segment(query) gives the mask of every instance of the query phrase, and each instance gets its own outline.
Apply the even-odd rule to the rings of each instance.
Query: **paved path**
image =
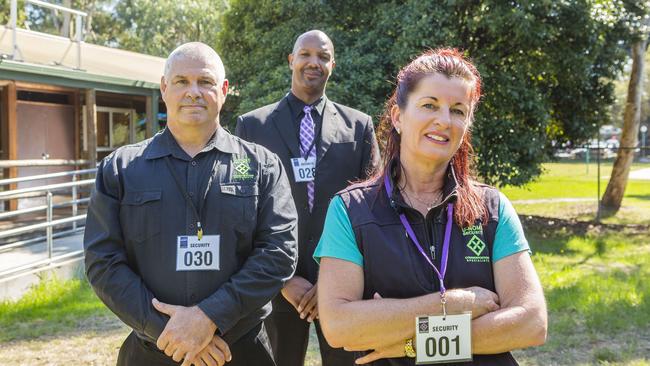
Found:
[[[629,175],[629,179],[634,180],[650,180],[650,168],[643,168],[645,169],[634,170],[636,171],[631,171]]]
[[[48,258],[47,245],[45,241],[3,251],[0,246],[0,273],[10,269]],[[53,241],[53,249],[52,253],[53,257],[64,254],[69,253],[83,249],[83,232],[73,235],[55,239]]]

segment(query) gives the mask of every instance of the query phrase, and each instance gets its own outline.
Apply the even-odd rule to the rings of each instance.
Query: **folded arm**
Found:
[[[327,340],[334,347],[343,347],[349,350],[365,350],[382,348],[405,340],[414,336],[414,319],[422,314],[441,315],[442,311],[439,292],[408,299],[379,298],[383,294],[377,294],[374,299],[362,300],[364,279],[362,267],[349,261],[323,256],[319,275],[318,303],[322,329]],[[476,287],[465,289],[455,289],[447,292],[447,312],[454,313],[472,310],[475,317],[498,308],[496,295],[487,290]]]
[[[472,349],[474,354],[495,354],[542,344],[546,341],[547,327],[547,310],[542,288],[529,255],[527,251],[522,251],[497,261],[493,266],[496,290],[501,302],[501,308],[473,320],[472,325]]]

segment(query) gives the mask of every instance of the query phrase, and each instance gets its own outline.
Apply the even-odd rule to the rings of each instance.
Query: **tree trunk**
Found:
[[[620,208],[627,184],[629,172],[634,158],[634,150],[638,143],[638,134],[640,122],[640,118],[644,61],[644,56],[648,38],[645,38],[632,44],[632,68],[624,114],[624,122],[622,134],[620,141],[620,146],[606,190],[602,198],[602,206],[603,214],[607,216],[615,215]]]

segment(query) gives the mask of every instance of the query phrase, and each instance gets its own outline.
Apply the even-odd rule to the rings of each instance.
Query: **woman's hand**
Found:
[[[388,358],[394,358],[405,357],[405,341],[400,341],[400,342],[384,347],[376,349],[371,352],[363,357],[359,358],[354,362],[357,364],[366,364],[370,363],[379,359]]]
[[[500,308],[499,298],[497,294],[489,290],[476,286],[467,288],[450,290],[446,293],[447,299],[447,305],[448,313],[460,313],[471,310],[473,319],[497,310]]]

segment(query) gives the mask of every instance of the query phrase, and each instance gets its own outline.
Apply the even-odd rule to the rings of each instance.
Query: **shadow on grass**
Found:
[[[593,238],[595,242],[594,249],[596,255],[601,255],[605,253],[606,249],[606,245],[603,238],[609,235],[623,233],[632,234],[647,234],[650,230],[650,225],[644,225],[640,224],[632,225],[625,225],[596,223],[593,221],[581,221],[573,219],[566,219],[529,215],[521,215],[520,217],[526,236],[530,241],[535,243],[534,252],[553,254],[573,254],[577,252],[567,246],[568,242],[577,237],[589,237]]]
[[[650,195],[646,194],[645,195],[637,194],[629,194],[631,195],[626,195],[625,198],[632,198],[640,200],[646,200],[650,201]]]

